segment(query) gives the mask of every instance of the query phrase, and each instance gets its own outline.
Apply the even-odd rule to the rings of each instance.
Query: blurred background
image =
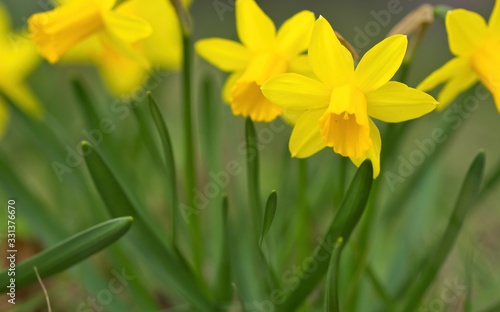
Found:
[[[101,116],[111,119],[115,129],[104,136],[100,148],[111,156],[120,177],[130,182],[133,192],[165,228],[169,225],[165,210],[166,199],[161,177],[130,105],[132,98],[139,106],[146,101],[146,89],[138,87],[133,94],[117,96],[107,91],[95,69],[87,65],[50,64],[42,60],[27,81],[47,111],[46,120],[39,126],[48,125],[66,145],[59,151],[52,150],[39,139],[47,134],[40,130],[30,128],[20,115],[13,112],[0,146],[0,155],[18,179],[14,183],[1,171],[0,202],[4,203],[13,196],[17,196],[19,260],[30,256],[65,237],[106,219],[102,202],[96,192],[84,163],[79,163],[60,179],[54,172],[54,162],[63,163],[69,150],[78,151],[81,139],[88,139],[82,131],[89,130],[82,117],[82,110],[71,89],[70,78],[78,74],[88,86]],[[491,98],[482,101],[476,110],[462,114],[456,111],[453,130],[428,174],[407,191],[404,183],[390,183],[386,172],[397,173],[403,159],[419,148],[415,142],[430,138],[433,129],[447,122],[442,113],[435,112],[411,123],[390,163],[382,163],[379,187],[383,193],[377,214],[379,224],[372,233],[369,260],[385,285],[393,290],[405,279],[401,272],[410,267],[417,267],[417,262],[442,234],[465,174],[478,150],[483,149],[487,156],[487,174],[497,167],[500,159],[500,116]],[[497,300],[500,287],[500,187],[480,201],[466,222],[452,254],[423,303],[423,311],[461,311],[461,300],[457,299],[438,310],[431,308],[431,304],[450,283],[457,285],[458,298],[472,289],[475,312],[487,307]],[[221,171],[229,161],[234,160],[244,167],[244,156],[237,148],[244,140],[244,118],[232,116],[230,109],[220,98],[220,90],[227,75],[195,56],[195,112],[198,185],[202,186],[210,181],[209,172]],[[275,0],[257,2],[278,25],[300,10],[308,10],[323,16],[362,54],[382,39],[397,22],[424,2],[407,0],[338,1],[322,0]],[[275,266],[284,267],[289,255],[294,253],[294,240],[280,241],[280,235],[295,236],[297,231],[293,219],[297,198],[295,160],[290,158],[287,147],[291,127],[278,121],[283,130],[274,133],[261,152],[261,189],[264,196],[275,188],[279,195],[279,205],[270,245],[280,255]],[[76,311],[80,301],[96,292],[95,284],[85,273],[88,267],[97,268],[104,280],[110,276],[111,269],[117,268],[116,254],[123,241],[65,273],[46,280],[54,311]],[[308,225],[312,240],[326,229],[333,215],[330,190],[335,172],[330,165],[340,159],[328,149],[308,159],[309,204],[312,208],[312,222]],[[190,10],[194,25],[194,39],[219,37],[237,40],[233,0],[194,0]],[[159,83],[151,91],[160,105],[171,133],[179,173],[183,169],[180,74],[176,71],[156,73]],[[444,23],[438,19],[429,28],[416,52],[409,74],[408,84],[414,87],[428,75],[451,58]],[[132,274],[139,277],[104,311],[150,311],[130,298],[130,292],[145,292],[166,311],[178,311],[172,307],[178,298],[167,298],[146,264],[129,259],[127,263]],[[230,194],[234,221],[244,225],[246,213],[243,208],[247,200],[245,174],[234,177],[224,193]],[[10,13],[14,29],[25,29],[28,16],[42,10],[36,1],[2,0]],[[0,297],[0,308],[15,311],[44,311],[44,297],[36,285],[19,293],[18,300],[26,305],[16,309],[5,305],[5,296]],[[468,1],[443,0],[425,2],[464,8],[478,12],[487,19],[494,5],[494,0]],[[217,240],[206,239],[205,243],[206,276],[212,276],[219,246]],[[391,3],[402,8],[400,13],[392,15],[386,26],[377,21],[374,16]],[[367,288],[358,305],[358,311],[377,311],[372,292]],[[204,81],[211,85],[213,103],[209,110],[201,107],[200,91]],[[213,207],[220,206],[220,193],[201,214],[202,220],[214,220]],[[50,225],[39,219],[38,209],[45,209],[52,218]],[[220,228],[203,227],[207,237],[220,235]],[[2,255],[6,220],[5,208],[1,213]],[[347,161],[349,178],[356,168]],[[256,124],[258,134],[270,126]],[[393,204],[395,199],[405,198],[404,205]],[[366,29],[369,22],[375,22],[378,27]],[[23,200],[23,188],[32,195]],[[211,139],[206,140],[205,129],[210,129]],[[474,93],[474,89],[455,101]]]

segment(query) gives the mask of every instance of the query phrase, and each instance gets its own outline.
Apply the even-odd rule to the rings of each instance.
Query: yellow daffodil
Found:
[[[499,112],[500,112],[500,57],[498,53],[500,49],[500,1],[496,1],[496,3],[487,25],[483,17],[476,13],[462,9],[453,10],[447,13],[445,21],[448,37],[450,50],[455,57],[425,79],[417,88],[426,91],[432,89],[440,84],[446,83],[438,96],[441,109],[455,99],[458,94],[468,89],[479,80],[488,88],[493,95]]]
[[[18,106],[31,116],[36,118],[41,116],[42,112],[41,106],[24,81],[30,72],[34,69],[38,62],[38,57],[35,48],[30,41],[25,41],[15,42],[11,40],[14,36],[10,29],[10,21],[6,11],[3,6],[0,6],[0,57],[2,64],[0,67],[0,92],[4,94],[12,100]],[[8,120],[8,110],[7,105],[0,96],[0,138],[3,134]]]
[[[270,122],[282,113],[282,109],[265,98],[259,88],[270,78],[279,74],[298,71],[304,68],[305,56],[300,55],[306,51],[315,18],[313,12],[303,11],[295,15],[284,23],[282,27],[277,31],[273,22],[259,7],[254,0],[236,0],[236,19],[238,36],[242,43],[218,38],[211,38],[198,41],[196,45],[197,53],[221,70],[233,73],[227,80],[223,90],[223,99],[230,104],[234,115],[249,116],[252,120]]]
[[[144,20],[128,14],[121,14],[113,10],[116,0],[71,0],[65,2],[59,7],[51,11],[35,14],[28,19],[29,29],[40,52],[49,62],[55,63],[68,51],[83,40],[92,36],[99,36],[103,44],[107,45],[126,56],[137,57],[130,47],[132,43],[151,35],[152,30],[150,24]]]
[[[107,45],[100,44],[99,38],[95,37],[86,40],[67,55],[63,60],[70,62],[91,62],[96,64],[105,80],[114,93],[122,94],[129,93],[142,84],[150,71],[159,70],[179,69],[182,61],[182,34],[178,17],[174,8],[168,0],[129,0],[116,7],[114,11],[119,14],[138,17],[148,22],[152,29],[151,35],[134,43],[131,47],[135,53],[143,56],[147,62],[147,66],[126,55],[118,53]],[[187,7],[191,1],[184,0],[183,4]]]
[[[308,55],[311,66],[318,79],[313,79],[297,74],[291,73],[280,75],[269,80],[262,88],[264,95],[272,102],[285,109],[301,110],[302,113],[294,127],[288,146],[293,157],[303,158],[311,156],[325,147],[332,147],[335,152],[346,157],[350,157],[354,164],[358,166],[367,158],[372,160],[374,167],[374,176],[377,177],[380,171],[381,136],[377,127],[370,117],[387,122],[400,122],[419,117],[435,109],[437,102],[429,95],[423,92],[409,87],[402,83],[389,81],[400,67],[407,48],[407,38],[402,35],[391,36],[370,49],[360,61],[356,68],[351,54],[339,41],[327,20],[321,17],[316,21],[311,37]]]

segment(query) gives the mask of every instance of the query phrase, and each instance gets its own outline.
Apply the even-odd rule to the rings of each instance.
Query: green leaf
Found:
[[[277,195],[276,191],[272,191],[268,198],[266,205],[264,218],[262,228],[261,234],[259,240],[259,247],[261,247],[265,236],[269,230],[271,226],[275,216],[277,205]]]
[[[20,178],[18,174],[14,170],[9,160],[4,157],[3,153],[0,152],[0,185],[4,191],[14,198],[18,202],[22,204],[24,211],[23,217],[27,219],[34,233],[37,233],[44,243],[50,243],[58,241],[66,236],[65,230],[57,220],[54,215],[50,213],[43,201],[32,192]]]
[[[178,202],[176,169],[172,144],[167,126],[157,105],[150,92],[148,94],[150,110],[160,136],[163,148],[163,155],[165,159],[166,170],[165,174],[167,179],[167,185],[166,189],[167,195],[170,201],[171,216],[171,236],[172,244],[176,246],[176,226],[178,219],[177,214]]]
[[[466,296],[465,296],[463,312],[472,312],[473,310],[473,290],[474,286],[473,271],[473,255],[471,255],[466,261],[466,285],[468,285],[467,289],[466,290]]]
[[[223,236],[222,239],[222,243],[220,255],[220,259],[217,276],[216,293],[217,302],[227,303],[231,302],[233,290],[232,286],[231,275],[231,265],[229,248],[230,242],[228,224],[228,211],[229,205],[227,196],[224,196],[222,203],[222,225],[223,227],[222,232]]]
[[[344,246],[346,245],[354,229],[363,215],[369,196],[373,180],[373,168],[370,161],[366,160],[357,171],[344,197],[344,199],[336,214],[328,232],[321,242],[322,248],[316,249],[313,258],[318,259],[317,263],[318,265],[316,270],[307,275],[296,288],[289,293],[286,300],[280,308],[281,311],[291,311],[297,308],[308,296],[316,287],[327,272],[329,264],[330,255],[333,249],[335,243],[341,236],[344,240]],[[329,256],[320,256],[320,253],[325,253]]]
[[[375,273],[370,265],[369,264],[366,268],[366,272],[368,276],[367,276],[373,287],[378,297],[383,301],[385,305],[385,309],[390,312],[395,311],[394,308],[394,303],[392,299]]]
[[[407,299],[404,303],[404,307],[401,311],[413,311],[415,307],[419,304],[422,298],[434,280],[441,267],[444,263],[453,247],[454,243],[460,232],[463,223],[468,214],[473,207],[477,199],[479,192],[484,170],[485,162],[485,154],[481,151],[476,157],[470,168],[464,181],[453,211],[444,234],[437,246],[427,264],[421,271],[419,276],[414,278],[413,286],[405,297]]]
[[[335,183],[333,187],[334,208],[337,209],[340,205],[342,201],[345,191],[347,164],[348,159],[339,155],[335,154],[334,157]]]
[[[139,127],[139,135],[136,139],[140,141],[139,143],[143,143],[148,151],[152,160],[153,161],[158,164],[162,164],[162,160],[159,148],[157,142],[154,130],[152,125],[150,113],[147,109],[143,103],[134,102],[132,105],[132,110],[136,119],[137,123]]]
[[[82,113],[86,122],[87,126],[93,129],[98,129],[100,126],[100,120],[99,115],[94,105],[94,100],[88,95],[90,94],[88,86],[84,83],[80,77],[75,76],[70,79],[72,88],[77,98],[80,102],[78,106]]]
[[[123,236],[129,229],[133,220],[133,217],[123,217],[107,221],[92,227],[69,238],[43,251],[31,258],[17,265],[15,278],[17,288],[22,288],[38,280],[33,267],[37,267],[40,277],[45,278],[62,271],[82,261],[88,257],[105,248]],[[2,293],[7,291],[10,280],[7,271],[0,273],[1,280],[0,284]]]
[[[184,174],[185,203],[189,203],[193,202],[194,208],[197,212],[190,215],[190,219],[188,224],[191,237],[190,243],[192,252],[192,256],[197,272],[201,272],[203,254],[202,256],[202,236],[199,212],[199,208],[197,202],[192,200],[192,192],[197,186],[196,163],[194,137],[193,131],[195,128],[193,125],[193,111],[192,113],[193,103],[192,96],[194,92],[192,92],[192,55],[193,49],[192,38],[189,33],[184,33],[182,42],[183,46],[182,82],[183,90],[182,117],[182,122],[184,133],[184,159],[185,163]],[[184,13],[184,8],[180,8]]]
[[[486,180],[479,196],[481,198],[478,200],[482,199],[489,194],[490,191],[494,190],[496,186],[500,183],[500,161],[499,161],[496,166],[495,168]]]
[[[481,312],[499,312],[500,310],[500,303],[497,304]]]
[[[151,223],[148,217],[143,209],[136,208],[135,204],[131,202],[129,198],[97,150],[94,150],[91,144],[84,141],[81,148],[85,150],[85,160],[95,185],[109,212],[113,217],[117,217],[125,215],[132,215],[136,221],[135,243],[145,250],[152,254],[152,258],[147,259],[150,263],[154,263],[162,269],[155,273],[161,276],[161,278],[172,286],[191,303],[202,311],[215,311],[212,303],[207,299],[195,277],[192,271],[175,247],[167,245],[161,238],[162,236]]]
[[[246,118],[245,125],[246,152],[247,172],[248,194],[254,226],[256,230],[256,235],[258,232],[258,228],[261,218],[261,207],[260,202],[261,198],[260,194],[259,173],[259,160],[258,139],[253,122],[250,118]]]
[[[339,290],[340,266],[340,260],[342,249],[343,242],[343,238],[339,237],[334,247],[328,268],[327,279],[325,290],[325,312],[340,312],[339,298],[338,294]]]
[[[199,127],[200,145],[205,166],[206,166],[212,169],[218,165],[219,139],[221,136],[219,133],[219,127],[215,127],[214,125],[218,125],[220,121],[219,116],[220,115],[219,111],[222,106],[218,101],[216,96],[214,96],[214,77],[211,75],[207,75],[202,78],[200,96],[199,115],[198,113]]]

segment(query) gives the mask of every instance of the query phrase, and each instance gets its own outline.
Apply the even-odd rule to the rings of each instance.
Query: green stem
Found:
[[[177,179],[176,175],[174,153],[170,136],[167,126],[157,105],[150,92],[148,95],[151,115],[156,125],[162,143],[165,166],[164,168],[167,185],[167,195],[170,202],[171,234],[171,242],[172,246],[177,246],[176,239],[178,215],[177,211],[179,203],[177,191]]]
[[[347,306],[354,310],[359,301],[358,299],[361,287],[360,286],[364,272],[368,263],[368,257],[370,252],[369,239],[371,237],[376,215],[376,204],[378,199],[380,179],[378,179],[373,182],[371,194],[368,201],[365,214],[360,223],[360,230],[356,245],[358,246],[355,258],[357,263],[350,281],[351,286],[347,294]]]
[[[191,59],[192,55],[191,50],[191,38],[189,34],[183,34],[183,41],[183,114],[184,137],[185,141],[184,147],[185,167],[185,199],[188,204],[193,203],[196,213],[192,214],[189,224],[189,228],[191,235],[191,239],[192,253],[195,266],[198,270],[201,269],[202,256],[201,243],[201,234],[200,223],[198,215],[200,208],[195,200],[192,200],[192,193],[196,187],[195,159],[194,152],[192,114],[192,100]]]
[[[445,231],[443,235],[426,265],[415,279],[411,289],[404,295],[405,301],[403,307],[400,311],[413,311],[418,305],[437,275],[452,249],[464,222],[476,203],[480,189],[480,185],[483,177],[485,161],[485,154],[481,151],[476,157],[469,169],[463,184],[454,208]]]
[[[298,190],[298,211],[297,215],[298,229],[298,237],[300,249],[300,259],[304,259],[309,254],[309,250],[310,238],[309,228],[311,221],[311,214],[307,196],[308,184],[308,180],[307,159],[298,159],[298,183],[299,181]]]
[[[343,248],[343,238],[339,237],[334,247],[330,260],[327,276],[327,280],[325,290],[325,312],[340,312],[339,291],[340,281],[340,261],[341,255]]]
[[[370,265],[369,264],[366,268],[366,272],[370,281],[371,281],[373,287],[378,296],[382,299],[384,303],[387,310],[392,312],[396,310],[395,309],[394,304],[392,299],[375,273]]]
[[[255,234],[253,236],[257,241],[259,237],[260,224],[262,219],[261,197],[260,193],[259,172],[259,160],[258,139],[254,125],[250,118],[247,118],[245,124],[245,135],[247,150],[246,156],[247,166],[248,199],[250,203],[250,208],[253,220]]]
[[[343,199],[345,191],[345,187],[347,168],[347,158],[343,157],[339,155],[335,155],[336,159],[335,165],[336,173],[335,181],[336,185],[334,187],[334,205],[335,211],[339,207]]]

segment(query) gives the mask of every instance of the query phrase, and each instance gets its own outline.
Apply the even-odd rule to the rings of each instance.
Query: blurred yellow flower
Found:
[[[24,41],[16,43],[9,39],[15,35],[11,33],[10,26],[10,21],[7,13],[4,7],[0,5],[0,58],[2,62],[0,69],[0,92],[4,94],[8,97],[17,105],[32,117],[39,118],[42,114],[42,109],[36,98],[28,87],[24,82],[29,73],[34,69],[39,60],[34,46],[28,41]],[[0,137],[3,135],[8,118],[8,110],[7,105],[0,96]]]
[[[129,93],[142,84],[150,71],[157,70],[178,69],[182,61],[182,34],[179,19],[174,8],[168,0],[130,0],[120,4],[114,11],[118,13],[129,16],[136,16],[148,22],[152,29],[151,35],[132,44],[131,49],[145,60],[140,61],[123,54],[118,53],[108,45],[101,45],[98,37],[89,38],[69,53],[64,60],[72,62],[91,62],[97,65],[106,82],[115,93],[122,94]],[[190,1],[183,1],[183,4],[187,7]]]
[[[61,4],[60,11],[67,5],[73,9],[64,11],[73,13],[81,17],[77,21],[64,24],[64,19],[55,17],[54,12],[41,13],[33,16],[30,20],[34,40],[44,44],[44,50],[55,59],[67,62],[86,63],[96,64],[102,77],[113,92],[119,94],[131,93],[134,89],[140,87],[149,73],[154,70],[179,68],[182,60],[182,35],[178,17],[170,1],[164,0],[131,0],[123,2],[113,9],[114,1],[107,0],[102,2],[94,0],[83,3],[79,0],[68,0]],[[88,34],[75,43],[64,53],[61,44],[56,41],[56,33],[63,36],[65,31],[72,32],[71,27],[85,27]],[[102,24],[100,29],[92,32],[91,21],[95,20],[108,21],[108,24]],[[36,35],[38,28],[54,32],[49,42],[45,36]],[[84,5],[88,11],[92,11],[95,15],[76,13],[79,5]],[[70,38],[74,41],[81,36],[81,32]],[[190,0],[184,0],[183,5],[188,6]],[[67,46],[70,39],[62,40]],[[50,53],[54,51],[60,51],[60,53]],[[109,15],[113,18],[104,18]],[[88,12],[81,9],[80,12]]]
[[[453,10],[447,13],[445,21],[448,37],[450,50],[455,57],[425,79],[417,88],[424,91],[430,90],[440,84],[446,83],[438,96],[441,109],[455,99],[458,94],[468,89],[479,80],[488,88],[493,95],[499,112],[500,112],[500,57],[499,53],[500,49],[500,1],[496,1],[488,26],[483,17],[476,13],[462,9]]]
[[[211,38],[198,41],[196,45],[197,53],[221,70],[233,73],[226,81],[223,91],[223,99],[230,104],[234,115],[249,116],[252,120],[269,122],[282,114],[282,109],[265,98],[261,92],[260,88],[267,80],[275,75],[303,70],[306,56],[300,54],[306,51],[315,18],[313,13],[308,11],[302,11],[286,21],[277,32],[273,22],[259,7],[254,0],[236,0],[236,19],[238,36],[242,43],[219,38]]]
[[[151,26],[146,21],[135,16],[119,13],[113,10],[116,0],[70,0],[53,10],[32,15],[28,20],[29,29],[40,52],[49,62],[54,63],[60,60],[61,56],[88,37],[99,36],[102,44],[111,47],[122,54],[129,56],[135,56],[129,45],[152,34]]]
[[[437,103],[433,97],[421,91],[409,87],[402,83],[389,81],[400,67],[407,48],[407,38],[402,35],[392,36],[379,43],[366,53],[355,69],[351,53],[340,43],[328,21],[321,16],[314,26],[309,47],[309,62],[318,79],[313,79],[294,73],[280,75],[269,80],[262,88],[263,93],[269,100],[285,109],[301,110],[302,113],[294,127],[288,146],[293,157],[303,158],[311,156],[325,147],[332,147],[335,152],[345,157],[350,157],[354,164],[358,166],[368,157],[374,165],[374,177],[379,176],[380,166],[381,136],[377,127],[370,117],[387,122],[400,122],[419,117],[435,109]]]

